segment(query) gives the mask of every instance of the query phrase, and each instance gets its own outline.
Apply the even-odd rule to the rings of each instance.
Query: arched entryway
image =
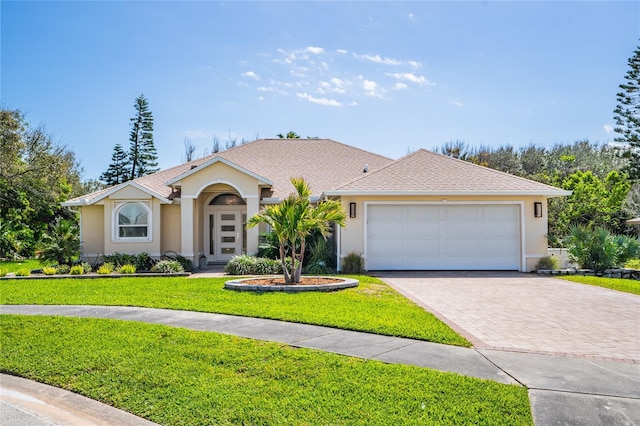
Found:
[[[209,263],[220,263],[229,261],[232,257],[241,254],[246,251],[246,223],[247,209],[245,200],[236,194],[230,193],[222,193],[212,196],[204,209],[204,245],[205,255]]]

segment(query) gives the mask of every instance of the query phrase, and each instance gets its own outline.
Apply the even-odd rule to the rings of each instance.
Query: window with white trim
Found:
[[[150,210],[146,204],[139,202],[128,202],[120,205],[115,212],[115,224],[116,228],[115,239],[150,239],[151,235],[150,228]]]

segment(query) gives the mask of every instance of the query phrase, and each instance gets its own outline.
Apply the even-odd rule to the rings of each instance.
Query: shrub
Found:
[[[31,274],[31,270],[27,268],[20,268],[22,269],[18,269],[15,273],[16,276],[30,276]]]
[[[627,263],[623,266],[628,269],[633,269],[640,270],[640,259],[633,259],[626,262]]]
[[[66,263],[71,263],[74,257],[78,255],[80,247],[79,232],[79,228],[77,224],[70,220],[57,219],[49,228],[45,234],[43,234],[39,259],[43,262],[55,261],[61,264]]]
[[[342,272],[346,274],[360,274],[364,272],[364,260],[359,253],[351,252],[345,256],[342,260]]]
[[[4,268],[0,268],[0,277],[5,277],[7,275],[8,271],[8,270]]]
[[[127,264],[120,266],[117,271],[118,273],[123,274],[133,274],[136,272],[136,268],[135,265],[130,264]]]
[[[572,226],[570,235],[565,238],[565,241],[569,255],[582,268],[592,269],[599,272],[616,267],[623,264],[629,260],[640,255],[640,243],[637,238],[633,238],[625,236],[617,236],[613,235],[605,228],[598,227],[591,230],[581,226]]]
[[[107,262],[103,264],[97,269],[97,273],[103,275],[107,275],[113,272],[114,270],[114,266],[111,262]]]
[[[136,264],[137,256],[124,253],[114,253],[110,255],[104,255],[102,260],[106,263],[110,263],[113,264],[115,268],[119,268],[124,265],[128,264],[132,264],[132,265]]]
[[[323,275],[332,272],[330,268],[322,261],[319,262],[311,263],[306,267],[306,272],[307,274],[316,275]]]
[[[65,264],[61,264],[61,265],[56,266],[56,274],[62,275],[67,274],[70,272],[70,266]]]
[[[145,251],[139,254],[134,256],[135,259],[133,263],[136,267],[136,271],[149,271],[154,266],[155,262]]]
[[[164,273],[180,273],[185,271],[182,266],[178,261],[174,260],[162,260],[154,265],[151,269],[151,272]]]
[[[182,268],[182,272],[186,271],[188,272],[192,272],[193,270],[193,262],[189,259],[186,258],[180,255],[176,255],[176,261],[180,264]]]
[[[225,267],[225,272],[231,275],[270,275],[283,273],[280,261],[276,260],[257,257],[244,254],[244,255],[235,256],[229,261]]]
[[[79,265],[83,268],[83,273],[86,274],[91,273],[92,271],[92,266],[87,262],[83,262]]]
[[[58,268],[51,266],[47,267],[44,267],[42,270],[43,274],[46,275],[52,275],[56,274]]]
[[[536,270],[555,270],[559,269],[559,260],[554,256],[543,256],[539,261],[536,266]]]
[[[84,274],[84,268],[81,266],[83,265],[75,265],[71,267],[69,273],[72,275],[80,275]]]

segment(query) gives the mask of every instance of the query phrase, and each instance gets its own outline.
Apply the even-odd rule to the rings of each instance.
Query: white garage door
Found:
[[[366,266],[368,270],[520,270],[520,205],[477,204],[472,205],[373,204],[367,206],[367,241]]]

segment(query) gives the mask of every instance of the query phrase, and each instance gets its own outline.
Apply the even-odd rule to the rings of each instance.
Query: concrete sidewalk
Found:
[[[468,349],[408,339],[341,330],[325,327],[245,317],[159,309],[123,307],[27,305],[3,305],[0,309],[1,314],[48,315],[118,319],[166,325],[204,331],[210,331],[250,338],[285,343],[292,346],[309,348],[391,363],[415,365],[510,384],[520,384],[528,387],[535,424],[540,425],[560,424],[579,425],[640,425],[640,365],[616,362],[562,357],[484,349]]]

